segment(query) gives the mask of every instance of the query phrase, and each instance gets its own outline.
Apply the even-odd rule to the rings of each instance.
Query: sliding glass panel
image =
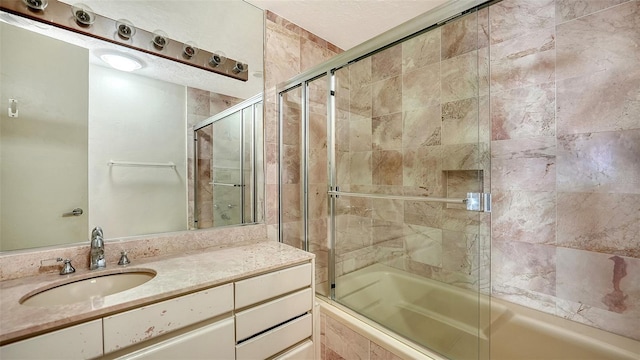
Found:
[[[322,76],[307,83],[308,113],[308,157],[307,197],[308,211],[308,237],[309,245],[308,250],[316,255],[316,292],[325,296],[329,296],[328,267],[329,246],[328,239],[328,197],[327,192],[328,188],[327,147],[327,99],[328,87],[327,76]]]
[[[304,250],[304,212],[302,192],[303,188],[303,147],[304,143],[302,122],[303,116],[301,103],[302,89],[298,87],[281,94],[281,145],[280,149],[281,173],[280,194],[281,198],[280,211],[281,241],[287,244]]]
[[[488,57],[482,37],[484,33],[478,23],[478,14],[473,12],[360,60],[336,71],[336,97],[335,140],[336,186],[341,194],[335,201],[335,300],[357,311],[419,344],[454,359],[488,358],[489,298],[480,294],[489,292],[489,249],[488,214],[467,210],[466,194],[488,192],[487,180],[489,168],[488,86],[485,75]]]
[[[220,226],[242,224],[242,175],[241,170],[242,126],[242,112],[238,111],[220,120],[213,123],[212,140],[212,159],[211,170],[212,174],[213,216],[214,226]]]

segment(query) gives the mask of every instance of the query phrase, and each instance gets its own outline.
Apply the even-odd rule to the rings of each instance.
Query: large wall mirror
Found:
[[[160,29],[176,40],[196,42],[200,48],[224,53],[230,58],[242,60],[249,68],[248,81],[242,81],[55,27],[6,12],[0,12],[0,252],[87,241],[92,227],[102,226],[107,239],[221,226],[262,222],[264,197],[262,162],[262,111],[258,100],[262,91],[264,16],[261,10],[243,1],[234,0],[200,1],[196,0],[142,1],[131,0],[111,1],[85,0],[96,13],[112,19],[126,18],[138,28],[153,31]],[[104,54],[122,54],[136,59],[143,67],[130,72],[113,69],[104,60]],[[230,190],[238,188],[236,200]]]

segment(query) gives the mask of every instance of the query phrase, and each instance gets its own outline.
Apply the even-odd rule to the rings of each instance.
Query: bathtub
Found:
[[[409,359],[432,358],[511,360],[520,359],[640,359],[640,342],[504,301],[414,275],[380,264],[376,264],[336,278],[336,302],[325,300],[320,302],[321,313],[342,323],[374,342],[399,356]]]

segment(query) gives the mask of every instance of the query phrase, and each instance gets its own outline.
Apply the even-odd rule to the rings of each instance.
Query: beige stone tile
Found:
[[[403,234],[406,253],[411,262],[423,264],[436,267],[442,267],[442,247],[443,239],[442,230],[425,226],[410,224],[405,224]]]
[[[401,75],[402,71],[402,45],[400,44],[387,49],[386,49],[371,56],[371,70],[372,82],[376,82]]]
[[[352,64],[342,70],[338,70],[338,74],[339,73],[347,72],[349,76],[349,84],[348,88],[353,90],[361,87],[371,85],[372,81],[372,57],[367,57],[357,62]]]
[[[478,49],[488,47],[490,44],[490,29],[489,12],[489,8],[488,7],[481,9],[477,12],[478,40]]]
[[[391,114],[373,118],[371,124],[372,140],[373,150],[402,150],[402,138],[403,124],[402,113],[394,113],[396,114]]]
[[[555,72],[555,42],[555,27],[548,27],[511,40],[506,41],[491,47],[491,75],[490,84],[492,93],[539,84],[547,83],[554,80]]]
[[[402,110],[409,111],[425,107],[432,107],[440,104],[441,99],[440,78],[440,64],[436,63],[418,69],[414,71],[404,73],[402,83]]]
[[[569,193],[559,192],[558,197],[558,226],[557,233],[558,245],[565,247],[604,253],[640,258],[640,194],[590,193]]]
[[[469,170],[465,171],[445,171],[445,197],[450,198],[466,198],[468,192],[482,192],[483,188],[483,175],[482,171],[476,170]],[[466,210],[466,204],[447,204],[446,209],[461,209]]]
[[[474,12],[457,19],[446,24],[441,29],[441,48],[442,60],[449,59],[477,49],[478,47],[478,15]]]
[[[353,114],[349,122],[349,150],[353,152],[356,151],[372,151],[372,120],[370,117],[366,117]]]
[[[441,105],[420,108],[416,110],[404,111],[403,116],[402,143],[403,149],[441,145]]]
[[[372,211],[372,216],[374,219],[391,221],[401,223],[404,221],[404,204],[402,200],[375,199],[371,199]]]
[[[284,145],[283,151],[282,164],[282,182],[285,184],[299,184],[301,177],[301,167],[300,148],[296,145]]]
[[[379,151],[373,151],[372,162],[372,184],[377,185],[403,185],[403,156],[401,151],[397,150],[381,150]]]
[[[210,116],[210,109],[209,92],[207,91],[189,87],[187,87],[187,113],[190,114],[204,116]],[[193,126],[196,122],[188,124]]]
[[[339,255],[345,258],[356,258],[347,255],[350,253],[357,250],[370,248],[372,241],[372,218],[349,215],[344,215],[336,220],[336,243],[335,247],[337,256]],[[362,255],[367,260],[359,259],[368,264],[373,263],[373,257],[368,255],[374,255],[366,252]]]
[[[266,190],[265,193],[266,197],[265,208],[266,206],[265,222],[268,224],[278,224],[278,195],[279,197],[278,185],[274,184],[268,184],[265,186]]]
[[[373,180],[372,179],[372,151],[363,151],[361,152],[353,152],[349,154],[350,158],[349,165],[349,172],[350,184],[371,185]]]
[[[360,87],[352,88],[350,91],[350,105],[349,109],[350,113],[361,116],[370,118],[372,115],[372,109],[373,105],[372,100],[372,86],[370,85]]]
[[[405,223],[408,224],[420,225],[435,228],[442,228],[442,218],[443,206],[439,203],[420,201],[404,201],[404,215]]]
[[[622,71],[614,70],[600,72],[563,80],[557,82],[557,134],[569,134],[636,129],[640,129],[640,75],[640,65],[636,67]]]
[[[301,189],[299,184],[282,184],[282,220],[284,222],[296,222],[301,220],[302,212],[302,205],[300,197]]]
[[[300,221],[293,222],[282,222],[282,242],[286,244],[301,249],[303,246],[303,223]]]
[[[441,62],[441,101],[442,103],[469,98],[478,96],[479,87],[478,70],[478,56],[477,49],[454,58],[448,59]]]
[[[402,76],[397,76],[373,83],[371,92],[373,101],[372,108],[372,116],[375,117],[400,112],[402,111]]]
[[[565,135],[558,137],[557,179],[558,191],[567,192],[599,192],[640,194],[640,134],[640,130],[626,130],[628,131],[579,134],[575,135]]]
[[[403,74],[426,66],[440,61],[441,37],[441,28],[437,28],[435,29],[412,38],[402,43],[403,70]]]
[[[396,355],[377,344],[373,342],[371,342],[370,356],[369,359],[372,360],[401,360],[402,358]]]
[[[442,104],[442,128],[441,141],[443,145],[471,143],[477,143],[479,138],[478,103],[478,98],[468,98],[466,99],[449,102]]]
[[[526,138],[541,136],[554,136],[556,127],[555,114],[555,91],[554,82],[523,88],[519,88],[492,94],[491,99],[492,140],[500,140]]]
[[[445,208],[442,213],[442,223],[441,228],[444,230],[459,232],[472,235],[480,234],[481,228],[480,213],[466,210],[467,209]]]
[[[561,80],[582,75],[595,73],[599,71],[617,69],[621,71],[637,68],[640,61],[640,3],[636,1],[630,1],[624,4],[561,24],[557,26],[557,79]]]
[[[555,137],[538,137],[536,138],[496,141],[491,142],[491,185],[493,190],[555,191],[556,182],[556,150]]]
[[[556,23],[558,24],[603,10],[616,5],[631,1],[629,0],[556,0]]]
[[[632,295],[640,292],[640,259],[625,257],[587,251],[563,248],[559,247],[557,251],[557,298],[585,304],[604,310],[627,315],[626,322],[640,319],[639,299]],[[612,295],[617,290],[621,296],[612,302]]]
[[[546,28],[554,25],[555,21],[555,0],[538,0],[534,1],[526,0],[506,0],[489,7],[490,30],[491,44],[496,44],[528,34],[541,28]]]
[[[503,191],[493,191],[492,196],[492,211],[491,226],[493,239],[497,241],[515,241],[531,243],[556,244],[556,192]]]
[[[400,222],[386,221],[388,220],[372,219],[372,244],[383,245],[403,249],[402,241],[403,237],[403,224]]]
[[[443,196],[444,176],[442,170],[443,154],[441,146],[430,146],[428,147],[405,149],[403,153],[403,185],[406,187],[418,187],[429,195],[438,197]]]
[[[325,219],[328,215],[327,188],[327,184],[309,184],[308,187],[307,199],[308,203],[308,219]]]
[[[351,153],[343,151],[336,151],[336,175],[337,183],[342,191],[348,191],[348,186],[352,183],[351,178]]]
[[[637,325],[640,320],[640,316],[636,314],[631,315],[627,313],[619,313],[584,304],[585,303],[571,301],[562,299],[557,299],[555,315],[569,320],[574,321],[637,340],[640,340],[640,329]]]
[[[309,170],[308,175],[308,182],[312,184],[328,184],[328,177],[327,148],[309,148],[308,163]]]
[[[303,37],[300,40],[300,72],[304,72],[312,67],[328,60],[337,54],[337,53],[325,47],[320,45],[313,41]]]
[[[556,310],[556,302],[559,300],[554,296],[506,285],[500,284],[494,281],[492,284],[492,296],[498,298],[550,314],[555,314]]]
[[[556,295],[556,247],[551,245],[506,241],[492,241],[492,259],[491,269],[493,286],[506,286],[549,295]]]
[[[457,170],[481,170],[486,168],[489,163],[489,151],[487,143],[469,143],[465,144],[443,145],[443,162],[442,169],[446,171]]]
[[[209,111],[209,116],[215,115],[225,110],[242,102],[244,99],[226,95],[214,93],[210,93],[209,102],[210,102]]]
[[[300,36],[294,32],[270,21],[266,21],[265,49],[265,88],[270,88],[300,73]]]

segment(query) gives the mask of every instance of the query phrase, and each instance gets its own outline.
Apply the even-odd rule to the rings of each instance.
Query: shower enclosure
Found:
[[[260,95],[249,99],[201,122],[194,127],[195,176],[195,208],[194,223],[197,228],[203,228],[224,226],[255,222],[258,215],[256,183],[258,182],[257,176],[261,173],[261,169],[256,169],[260,162],[256,162],[256,143],[261,143],[262,130],[262,96]]]
[[[375,44],[366,43],[279,87],[280,141],[280,241],[316,253],[316,288],[317,292],[392,330],[408,340],[452,358],[487,358],[489,303],[480,296],[489,292],[489,132],[486,32],[488,17],[479,9],[442,8],[434,12],[430,19],[415,22]],[[456,42],[446,43],[443,32],[456,32]]]

